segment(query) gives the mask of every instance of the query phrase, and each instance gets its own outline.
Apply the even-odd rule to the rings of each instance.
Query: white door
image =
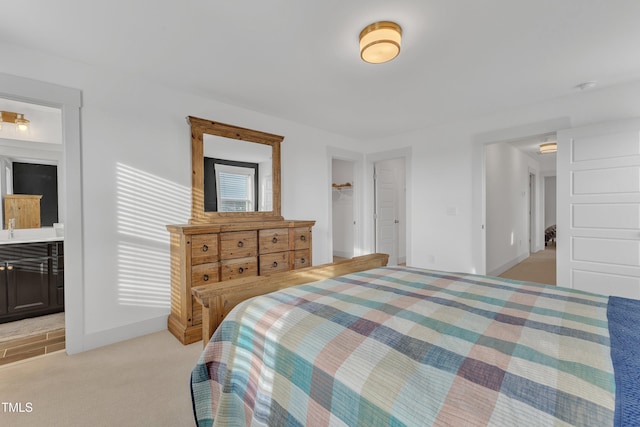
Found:
[[[636,298],[640,298],[640,119],[631,119],[558,132],[557,176],[557,285],[593,292]]]
[[[397,203],[396,184],[394,170],[383,162],[379,162],[374,165],[375,193],[375,212],[376,234],[376,252],[388,254],[389,258],[388,265],[397,265],[398,259],[398,243],[397,230],[399,221],[397,215]]]

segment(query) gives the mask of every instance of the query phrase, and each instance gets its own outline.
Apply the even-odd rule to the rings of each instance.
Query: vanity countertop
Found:
[[[0,245],[17,244],[25,243],[46,242],[63,241],[65,237],[57,235],[55,229],[52,227],[44,227],[36,229],[15,229],[12,238],[9,238],[9,230],[0,230]]]

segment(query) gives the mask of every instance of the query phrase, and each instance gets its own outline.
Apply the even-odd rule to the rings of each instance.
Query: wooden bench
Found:
[[[203,342],[205,346],[226,315],[239,303],[252,297],[269,293],[294,286],[340,276],[355,272],[363,271],[388,265],[388,254],[371,254],[327,264],[279,273],[268,276],[249,277],[193,287],[191,291],[196,300],[203,306],[202,317],[202,330]]]

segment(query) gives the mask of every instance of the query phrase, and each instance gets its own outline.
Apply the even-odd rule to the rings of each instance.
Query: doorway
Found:
[[[356,215],[356,210],[354,193],[355,183],[355,161],[332,158],[332,170],[331,174],[332,178],[331,190],[332,210],[332,239],[333,245],[332,253],[334,261],[346,258],[351,258],[355,255]]]
[[[73,262],[64,262],[65,348],[68,355],[84,350],[84,297],[83,274],[84,258],[82,244],[82,189],[80,129],[80,117],[81,95],[80,90],[39,81],[0,73],[0,98],[23,101],[31,104],[59,109],[63,113],[60,121],[63,148],[58,169],[59,196],[61,201],[59,208],[60,221],[65,222],[64,247],[65,260],[73,260]],[[36,131],[35,123],[31,122],[31,133]],[[51,145],[43,143],[42,148],[46,151]],[[23,148],[20,143],[17,149]]]
[[[2,228],[15,226],[15,230],[6,230],[4,236],[12,240],[3,246],[0,289],[7,297],[3,305],[0,299],[0,365],[65,349],[65,329],[62,236],[58,236],[59,209],[59,167],[62,163],[63,156],[62,109],[0,97],[0,109],[19,113],[31,120],[30,128],[25,131],[5,122],[0,132],[0,162],[4,171],[0,176],[0,194],[5,204],[9,198],[38,197],[37,204],[21,204],[19,210],[20,216],[12,218],[18,211],[5,209],[9,214],[2,222]]]
[[[502,276],[518,280],[537,281],[543,280],[549,284],[555,284],[555,251],[551,254],[545,253],[545,237],[544,233],[545,215],[545,183],[543,177],[555,174],[556,163],[555,154],[540,154],[539,145],[548,141],[556,134],[547,133],[484,145],[484,198],[486,225],[486,266],[486,274],[493,276]],[[536,274],[536,268],[540,269],[541,274]],[[516,273],[526,275],[514,277]],[[554,272],[551,278],[550,271]]]

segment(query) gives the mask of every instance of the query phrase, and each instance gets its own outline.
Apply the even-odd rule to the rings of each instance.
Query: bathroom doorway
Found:
[[[23,131],[14,123],[3,121],[0,131],[0,163],[3,172],[0,176],[0,194],[4,203],[6,196],[10,196],[15,200],[21,196],[36,197],[37,203],[28,211],[30,223],[8,230],[6,221],[13,213],[3,202],[0,236],[3,251],[0,269],[0,290],[6,298],[0,298],[0,366],[31,357],[65,349],[64,276],[64,261],[63,238],[59,226],[61,219],[59,206],[65,206],[60,201],[59,183],[63,180],[63,125],[61,108],[24,102],[9,98],[0,98],[0,110],[4,112],[14,112],[29,120],[29,127]]]

